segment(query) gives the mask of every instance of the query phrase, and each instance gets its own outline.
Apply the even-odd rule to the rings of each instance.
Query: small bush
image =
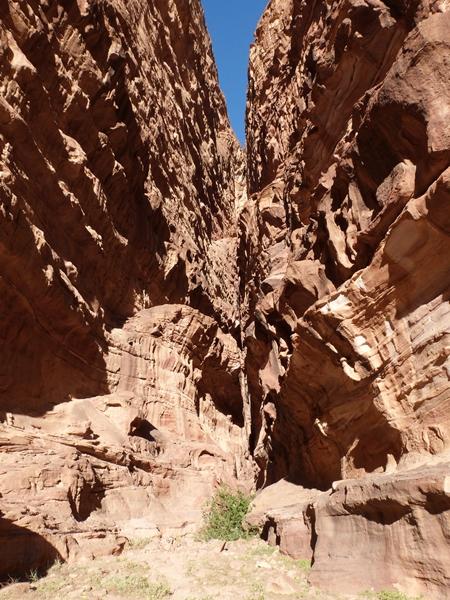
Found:
[[[39,573],[37,569],[34,569],[30,571],[26,578],[29,582],[34,583],[38,582],[40,578],[40,577]]]
[[[212,499],[208,504],[204,512],[204,526],[201,532],[201,538],[207,541],[213,539],[217,539],[227,541],[234,541],[241,538],[245,538],[255,534],[255,531],[244,528],[244,519],[248,511],[252,498],[239,491],[235,493],[223,485],[216,493]]]
[[[305,559],[298,559],[296,562],[299,568],[307,573],[311,570],[311,560]]]
[[[265,595],[264,590],[262,584],[253,584],[251,588],[250,595],[246,597],[248,598],[245,600],[265,600]]]
[[[128,543],[129,547],[136,550],[141,550],[145,548],[152,542],[152,538],[148,537],[144,538],[129,539]]]

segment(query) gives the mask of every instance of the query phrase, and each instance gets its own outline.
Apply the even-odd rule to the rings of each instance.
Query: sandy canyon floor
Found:
[[[220,541],[201,542],[190,538],[163,540],[133,540],[120,556],[88,561],[75,565],[55,564],[44,577],[40,578],[31,572],[29,582],[14,582],[0,590],[0,600],[45,599],[75,599],[79,600],[122,599],[161,600],[166,598],[176,600],[275,600],[279,599],[352,600],[409,600],[400,593],[389,591],[376,594],[371,591],[355,596],[324,593],[310,586],[307,581],[309,566],[305,561],[294,560],[280,554],[277,548],[272,548],[259,539],[243,540],[225,543]]]

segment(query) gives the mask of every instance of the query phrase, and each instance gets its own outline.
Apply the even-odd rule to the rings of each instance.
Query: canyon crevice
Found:
[[[19,576],[32,569],[45,569],[52,560],[120,553],[128,536],[181,534],[198,529],[204,502],[220,482],[258,493],[248,520],[261,528],[266,539],[294,557],[312,559],[311,582],[321,588],[349,592],[398,586],[408,592],[442,600],[450,586],[450,304],[450,5],[447,0],[270,0],[259,24],[250,53],[246,150],[241,149],[231,129],[199,0],[44,0],[7,0],[0,5],[0,340],[0,538],[3,547],[0,577]]]

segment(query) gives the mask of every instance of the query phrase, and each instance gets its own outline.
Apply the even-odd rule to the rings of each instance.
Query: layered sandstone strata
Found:
[[[271,545],[279,545],[280,551],[295,558],[312,561],[310,582],[329,592],[359,593],[366,590],[382,590],[397,589],[408,592],[413,597],[445,599],[450,582],[448,547],[448,523],[450,507],[450,463],[448,455],[435,458],[422,466],[389,474],[372,474],[360,479],[352,479],[336,482],[329,491],[305,489],[283,480],[266,488],[257,496],[248,519],[249,525],[262,527],[263,536]]]
[[[252,486],[252,474],[245,451],[246,445],[240,379],[241,372],[240,353],[233,338],[219,329],[217,323],[188,306],[166,305],[142,311],[128,321],[124,329],[113,329],[107,361],[112,393],[58,405],[41,417],[14,415],[8,424],[0,425],[0,518],[0,538],[6,554],[0,565],[0,577],[20,576],[33,569],[43,569],[58,556],[65,560],[120,552],[127,539],[183,534],[198,529],[204,504],[219,482]]]
[[[252,52],[248,118],[249,139],[248,150],[249,187],[253,195],[241,217],[250,231],[244,251],[253,258],[252,270],[244,274],[259,286],[243,286],[245,303],[256,316],[246,329],[251,371],[260,373],[253,387],[263,406],[264,433],[259,444],[272,448],[267,480],[287,475],[302,482],[326,488],[335,479],[397,464],[403,456],[414,451],[434,454],[448,448],[448,383],[446,342],[449,328],[448,283],[448,215],[450,135],[447,120],[449,89],[447,70],[450,14],[422,5],[391,8],[382,3],[344,2],[305,4],[273,1],[263,17]]]
[[[15,576],[44,566],[57,555],[66,558],[121,550],[123,537],[189,530],[201,517],[202,506],[218,481],[243,479],[252,485],[246,450],[246,400],[241,351],[234,338],[238,320],[235,210],[245,192],[243,156],[230,128],[200,2],[184,0],[88,0],[28,2],[2,1],[0,8],[0,397],[0,534],[9,555],[1,558],[0,577]]]
[[[370,585],[401,584],[439,596],[448,584],[450,564],[436,559],[448,552],[448,485],[436,483],[438,502],[429,502],[416,490],[423,490],[427,469],[409,471],[415,466],[448,455],[450,440],[449,284],[450,112],[450,8],[445,1],[390,2],[345,0],[309,2],[272,0],[261,20],[251,52],[247,116],[249,200],[241,215],[240,274],[248,373],[252,408],[252,449],[260,467],[260,485],[285,478],[306,488],[326,490],[341,479],[361,480],[361,498],[358,504],[345,502],[345,494],[335,494],[320,514],[327,514],[330,530],[318,523],[311,536],[304,524],[301,510],[297,511],[299,549],[311,544],[314,551],[313,582],[326,586],[330,580],[342,590],[352,587],[347,576],[335,579],[335,568],[345,571],[340,556],[351,560],[351,549],[374,541],[375,558],[369,569],[370,555],[362,557],[363,568],[356,567],[352,588],[364,589],[364,572]],[[391,473],[380,500],[370,484],[375,473]],[[408,493],[422,512],[393,510],[401,493],[403,506],[408,503]],[[424,539],[423,547],[409,543],[416,535]],[[394,566],[383,577],[386,561]],[[341,532],[331,544],[330,531]],[[409,575],[414,561],[422,566]],[[448,459],[440,469],[443,476],[448,468]],[[353,531],[339,529],[345,521]],[[408,479],[409,492],[401,482]]]
[[[39,413],[73,395],[92,395],[106,390],[103,356],[107,332],[141,309],[160,304],[176,302],[188,304],[217,319],[226,330],[234,328],[237,315],[236,280],[234,253],[234,211],[238,145],[229,125],[200,3],[182,0],[166,2],[76,0],[62,4],[52,0],[36,3],[25,1],[1,3],[0,11],[2,56],[0,66],[0,154],[1,158],[0,267],[0,313],[8,317],[2,331],[0,378],[3,411]]]
[[[128,537],[190,531],[199,522],[203,502],[220,480],[252,486],[254,456],[258,487],[269,485],[257,499],[250,521],[262,526],[264,535],[292,556],[314,559],[311,580],[321,587],[353,591],[396,586],[442,599],[449,584],[449,341],[450,64],[450,14],[447,0],[316,0],[271,0],[263,16],[251,51],[247,125],[247,167],[229,127],[199,0],[74,0],[69,2],[10,0],[0,5],[0,197],[0,535],[3,549],[0,578],[46,567],[52,560],[119,552]]]

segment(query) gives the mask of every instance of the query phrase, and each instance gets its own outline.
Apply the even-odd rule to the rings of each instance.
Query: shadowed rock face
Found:
[[[447,2],[387,2],[271,0],[261,20],[251,52],[247,123],[247,158],[249,199],[240,217],[240,282],[247,371],[252,410],[251,449],[260,468],[259,485],[274,483],[283,478],[299,485],[295,509],[288,508],[282,490],[264,520],[267,535],[292,555],[314,558],[311,581],[326,588],[362,590],[373,585],[378,589],[398,583],[413,592],[444,598],[449,575],[447,556],[449,507],[447,487],[442,478],[447,472],[450,437],[449,337],[450,325],[449,287],[450,113],[450,8]],[[439,510],[430,509],[421,491],[434,482],[432,472],[440,472],[434,493]],[[338,480],[345,480],[328,500],[317,500],[318,491],[305,492],[303,488],[325,490]],[[428,467],[436,456],[443,457],[439,467]]]
[[[266,482],[286,477],[300,483],[326,489],[336,479],[362,475],[397,464],[410,452],[434,454],[447,450],[449,436],[448,335],[449,237],[447,209],[449,193],[450,134],[447,119],[450,93],[447,58],[450,47],[450,16],[442,3],[289,2],[273,0],[262,18],[251,53],[247,122],[249,190],[253,195],[241,215],[241,231],[248,230],[241,245],[241,295],[248,318],[245,334],[249,350],[247,360],[253,404],[259,414],[253,422],[253,444]]]
[[[0,112],[1,198],[0,227],[0,314],[9,316],[2,328],[0,391],[4,409],[14,412],[43,412],[49,405],[76,396],[87,396],[106,391],[104,355],[106,332],[143,308],[170,302],[188,303],[216,319],[227,331],[235,326],[237,303],[234,251],[235,172],[239,162],[238,145],[230,129],[199,1],[145,2],[139,0],[102,2],[81,0],[68,2],[3,2],[0,9],[2,56],[0,66],[1,90]]]
[[[244,166],[240,148],[230,128],[199,0],[118,0],[26,1],[0,3],[0,407],[0,508],[10,526],[3,538],[19,529],[32,532],[35,557],[27,563],[20,549],[2,562],[2,577],[47,565],[50,547],[64,559],[120,552],[126,536],[190,531],[201,518],[202,506],[219,480],[252,485],[253,473],[247,451],[247,402],[242,373],[242,353],[235,339],[238,322],[237,239],[235,208],[245,191]]]
[[[43,538],[34,532],[18,526],[0,517],[0,541],[3,547],[8,547],[7,552],[2,552],[2,562],[0,568],[0,583],[6,583],[10,577],[19,578],[28,575],[34,571],[41,575],[60,557],[56,549]]]

